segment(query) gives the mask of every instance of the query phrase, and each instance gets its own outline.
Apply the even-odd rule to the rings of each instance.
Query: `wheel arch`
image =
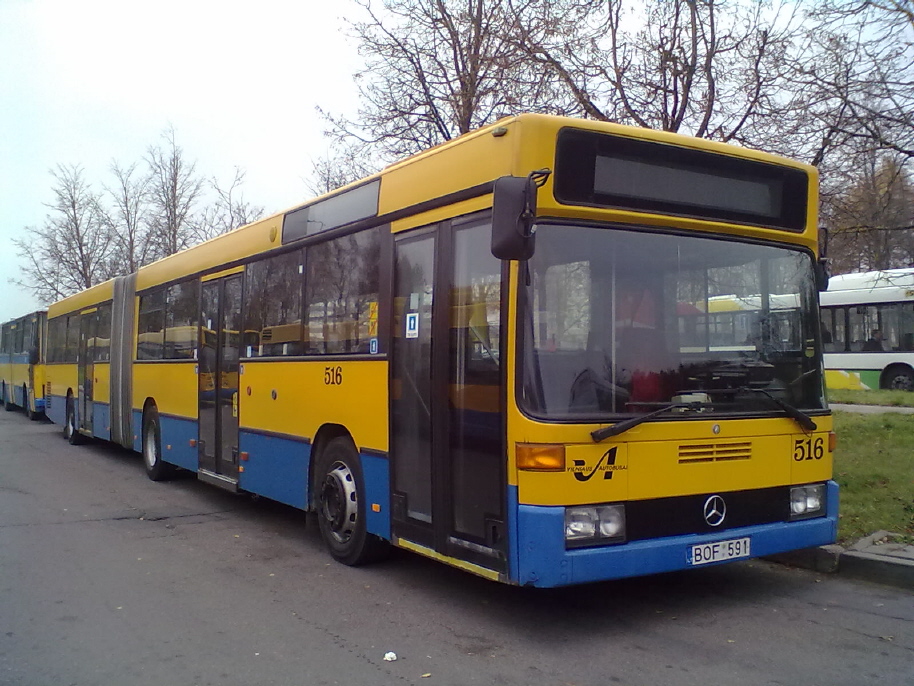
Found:
[[[317,491],[315,481],[316,476],[315,465],[319,462],[322,452],[332,440],[342,437],[349,438],[358,453],[358,447],[349,430],[343,425],[331,423],[326,423],[319,428],[312,442],[311,447],[307,479],[308,489],[307,498],[308,510],[314,511],[317,505],[316,496]]]
[[[880,376],[880,389],[892,389],[890,383],[893,376],[903,373],[914,380],[914,368],[910,365],[904,362],[893,362],[886,367],[882,372]]]

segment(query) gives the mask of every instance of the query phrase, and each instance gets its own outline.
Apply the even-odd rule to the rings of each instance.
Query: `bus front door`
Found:
[[[232,487],[237,485],[238,473],[239,396],[238,391],[242,280],[240,274],[203,282],[201,292],[201,336],[198,361],[199,453],[199,477],[221,486]]]
[[[78,356],[78,405],[78,429],[91,435],[93,431],[94,387],[94,363],[98,316],[98,310],[89,310],[81,313],[80,320],[80,330]]]
[[[498,573],[506,570],[506,468],[503,433],[501,357],[499,351],[502,275],[502,264],[491,255],[490,223],[477,221],[442,225],[396,240],[391,389],[391,435],[392,531],[395,538],[411,542],[451,558],[455,558]]]

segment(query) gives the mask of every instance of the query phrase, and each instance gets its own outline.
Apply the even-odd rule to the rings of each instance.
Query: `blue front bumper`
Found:
[[[564,508],[519,505],[517,522],[518,543],[510,576],[513,583],[543,587],[552,587],[667,572],[691,568],[689,557],[691,546],[747,537],[751,539],[751,557],[759,557],[832,543],[836,540],[838,512],[838,484],[830,480],[827,484],[826,517],[794,522],[785,522],[729,529],[712,534],[694,534],[631,542],[626,544],[567,550],[564,541]]]

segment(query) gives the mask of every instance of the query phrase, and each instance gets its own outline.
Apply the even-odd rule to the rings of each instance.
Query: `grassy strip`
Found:
[[[860,390],[828,389],[828,398],[830,403],[895,406],[906,407],[914,407],[914,393],[906,391],[890,390]]]
[[[914,542],[914,415],[888,413],[867,415],[853,413],[835,412],[835,429],[839,436],[834,467],[835,479],[841,487],[839,542],[847,544],[881,529],[905,535],[909,542]]]

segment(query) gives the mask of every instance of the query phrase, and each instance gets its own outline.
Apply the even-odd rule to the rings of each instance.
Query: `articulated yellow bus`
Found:
[[[141,452],[149,478],[162,481],[181,468],[228,490],[258,494],[315,513],[331,555],[344,564],[364,564],[396,545],[500,582],[549,587],[712,565],[832,542],[836,535],[838,488],[832,478],[833,424],[824,398],[818,296],[825,278],[816,254],[817,175],[813,168],[774,156],[693,138],[603,123],[521,114],[402,161],[363,181],[227,234],[54,304],[49,311],[49,415],[73,443],[95,436]],[[752,298],[752,319],[739,342],[720,338],[714,316],[723,298]],[[791,336],[778,334],[787,302]]]
[[[44,390],[44,343],[46,323],[46,312],[40,311],[6,322],[0,326],[0,400],[8,412],[18,407],[22,408],[30,419],[37,419],[43,415],[45,407]]]

